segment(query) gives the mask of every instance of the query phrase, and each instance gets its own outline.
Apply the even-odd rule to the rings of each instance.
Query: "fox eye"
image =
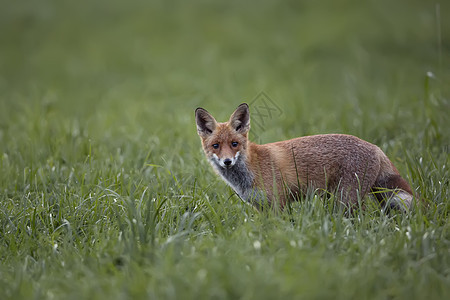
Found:
[[[238,146],[238,142],[233,142],[230,144],[234,147],[237,147]]]
[[[211,146],[215,149],[218,149],[219,148],[219,144],[217,143],[215,144],[214,144]]]

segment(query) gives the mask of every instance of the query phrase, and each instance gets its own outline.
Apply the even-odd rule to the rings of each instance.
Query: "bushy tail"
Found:
[[[405,211],[411,209],[413,202],[413,193],[411,188],[407,181],[398,174],[391,174],[378,177],[374,185],[372,188],[372,192],[376,197],[381,204],[386,206],[389,208],[399,209]]]

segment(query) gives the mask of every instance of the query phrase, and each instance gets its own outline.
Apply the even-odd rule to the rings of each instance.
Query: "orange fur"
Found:
[[[287,202],[310,189],[321,189],[338,193],[343,203],[354,204],[368,193],[375,192],[376,197],[383,203],[392,198],[398,208],[403,201],[403,207],[410,208],[412,201],[412,191],[408,184],[401,176],[392,163],[379,147],[353,136],[341,134],[333,134],[306,136],[284,141],[260,145],[248,141],[247,136],[250,126],[250,117],[248,107],[245,103],[239,106],[226,123],[219,123],[205,110],[201,108],[196,109],[197,129],[206,155],[215,169],[222,177],[238,194],[241,198],[258,206],[267,201],[271,204],[283,207]]]

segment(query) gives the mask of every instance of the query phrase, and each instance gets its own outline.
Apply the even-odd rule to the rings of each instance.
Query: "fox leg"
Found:
[[[373,160],[374,161],[367,161],[363,163],[359,163],[359,165],[365,164],[365,168],[362,170],[355,170],[354,166],[355,164],[354,162],[350,162],[342,167],[342,170],[339,183],[337,189],[342,202],[348,205],[353,206],[357,204],[358,200],[362,200],[370,191],[376,180],[380,169],[380,165],[377,161]]]

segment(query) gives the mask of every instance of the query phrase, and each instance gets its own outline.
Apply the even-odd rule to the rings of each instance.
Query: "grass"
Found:
[[[449,151],[450,131],[449,113],[449,5],[420,1],[324,1],[254,2],[158,1],[3,1],[0,16],[0,299],[129,299],[141,298],[186,299],[355,299],[446,299],[450,296]],[[417,209],[410,213],[386,215],[374,205],[350,218],[331,208],[319,195],[309,194],[303,202],[293,204],[291,211],[261,213],[242,203],[211,170],[202,153],[193,118],[195,107],[202,106],[224,121],[240,102],[252,102],[262,90],[280,107],[281,115],[265,118],[263,126],[256,126],[259,99],[251,106],[254,133],[263,143],[310,134],[335,132],[353,134],[380,146],[417,191],[430,205],[428,209]]]

